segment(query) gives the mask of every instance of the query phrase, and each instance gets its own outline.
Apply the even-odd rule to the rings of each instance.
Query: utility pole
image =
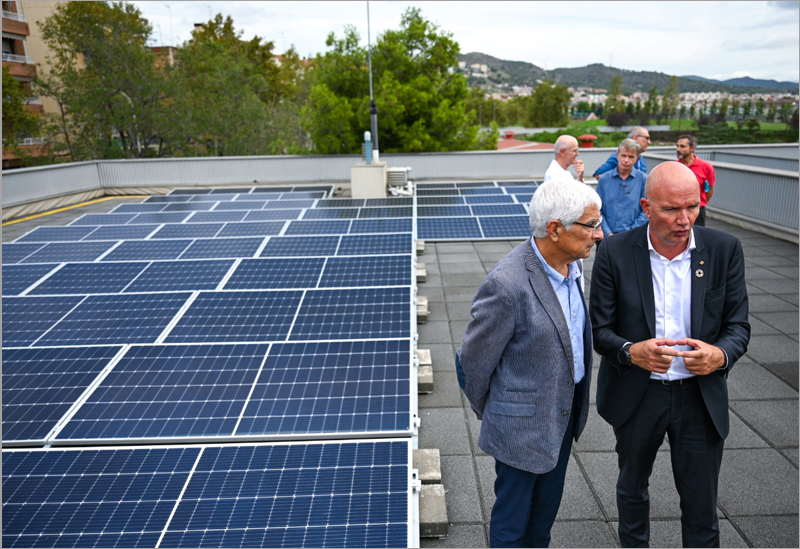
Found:
[[[375,161],[379,161],[379,152],[378,129],[377,118],[378,110],[375,102],[373,98],[372,68],[371,55],[370,19],[369,14],[369,1],[367,1],[368,33],[368,49],[369,71],[370,118],[371,126],[371,135],[373,152]]]

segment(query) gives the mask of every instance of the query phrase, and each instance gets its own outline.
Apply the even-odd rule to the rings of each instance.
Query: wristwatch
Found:
[[[617,354],[617,358],[619,363],[624,366],[631,366],[631,355],[629,350],[633,343],[631,342],[626,342],[620,349]]]

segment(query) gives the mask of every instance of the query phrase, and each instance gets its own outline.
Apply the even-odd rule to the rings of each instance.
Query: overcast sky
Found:
[[[538,2],[397,2],[369,2],[372,40],[383,30],[399,28],[401,13],[410,6],[420,6],[423,15],[453,34],[463,53],[482,52],[501,59],[531,62],[545,69],[583,66],[596,62],[628,70],[649,70],[682,76],[695,75],[722,80],[741,76],[797,82],[800,47],[798,2],[737,1],[731,2]],[[344,24],[356,25],[364,45],[367,40],[367,2],[287,2],[201,1],[133,1],[154,26],[153,45],[181,43],[189,39],[194,23],[204,22],[217,13],[232,17],[236,28],[242,30],[246,39],[256,35],[275,42],[277,53],[293,45],[302,57],[326,51],[325,38],[332,31],[341,37]]]

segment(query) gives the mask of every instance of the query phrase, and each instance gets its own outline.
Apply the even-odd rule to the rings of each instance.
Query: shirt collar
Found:
[[[550,281],[556,286],[561,284],[568,280],[573,281],[580,277],[580,270],[577,264],[577,261],[568,264],[568,272],[569,276],[565,277],[546,262],[536,243],[535,237],[531,237],[531,244]]]
[[[693,227],[690,231],[690,237],[688,245],[686,249],[672,260],[681,260],[685,258],[687,253],[691,252],[696,247],[695,242]],[[653,252],[657,254],[659,257],[663,257],[654,249],[650,236],[649,227],[648,223],[647,237],[648,249]]]

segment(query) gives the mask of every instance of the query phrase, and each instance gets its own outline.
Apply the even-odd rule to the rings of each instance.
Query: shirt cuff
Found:
[[[729,365],[729,361],[728,356],[724,349],[720,348],[722,351],[724,355],[725,359],[724,365],[716,370],[718,371],[722,371],[727,370]]]

